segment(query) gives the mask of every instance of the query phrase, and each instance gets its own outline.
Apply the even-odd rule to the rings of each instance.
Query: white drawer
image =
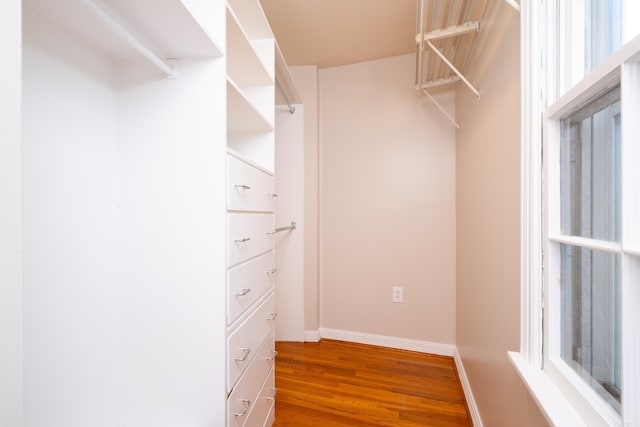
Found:
[[[272,421],[269,425],[267,422],[269,419],[270,412],[273,412],[272,408],[274,405],[276,395],[276,391],[274,381],[274,369],[272,369],[269,374],[263,385],[259,395],[252,408],[244,425],[244,427],[263,427],[266,425],[270,426],[274,423]]]
[[[244,211],[273,212],[274,208],[274,200],[275,184],[273,176],[247,163],[232,156],[228,156],[228,171],[227,210],[233,210]]]
[[[272,332],[275,318],[275,303],[273,293],[250,316],[227,338],[227,390],[231,390],[238,379],[251,363],[254,358],[259,357],[259,350],[266,337]],[[270,353],[263,357],[270,356],[273,347],[266,350]]]
[[[272,427],[275,421],[275,400],[274,403],[271,408],[269,413],[263,425],[263,427]]]
[[[275,272],[275,267],[274,253],[270,252],[266,254],[232,269],[228,270],[227,287],[227,320],[229,326],[242,314],[270,289],[273,287]]]
[[[263,405],[259,398],[262,396],[262,389],[269,374],[273,370],[275,354],[272,351],[274,347],[273,334],[269,334],[260,349],[258,355],[251,363],[238,382],[229,396],[227,402],[228,427],[240,427],[246,425],[258,401],[260,409]],[[271,394],[268,396],[273,396],[274,391],[270,389]]]
[[[273,249],[273,232],[274,228],[273,223],[273,214],[269,213],[228,213],[227,260],[227,266],[231,267],[258,255],[268,252]]]

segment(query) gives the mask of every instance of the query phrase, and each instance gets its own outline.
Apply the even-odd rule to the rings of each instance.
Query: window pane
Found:
[[[570,235],[610,241],[619,241],[620,233],[620,93],[618,88],[597,99],[562,122],[563,133],[561,147],[561,233]]]
[[[587,12],[585,34],[585,75],[594,69],[621,47],[624,41],[623,37],[624,35],[623,26],[624,22],[622,12],[625,1],[621,0],[591,0],[589,3],[589,8]]]
[[[637,17],[640,12],[640,0],[572,0],[570,1],[556,1],[558,16],[559,16],[558,59],[559,64],[556,99],[558,98],[622,47],[640,33],[640,21]]]
[[[620,333],[621,329],[620,310],[620,255],[567,245],[561,245],[562,292],[561,309],[561,356],[590,386],[620,413],[621,382],[620,377],[621,363],[621,348]]]

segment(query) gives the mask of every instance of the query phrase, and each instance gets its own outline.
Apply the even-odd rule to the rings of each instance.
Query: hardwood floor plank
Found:
[[[303,343],[277,342],[276,379],[277,394],[275,427],[300,427],[395,426],[402,427],[431,426],[435,427],[472,426],[462,390],[452,358],[409,351],[330,340],[323,340],[318,343]]]

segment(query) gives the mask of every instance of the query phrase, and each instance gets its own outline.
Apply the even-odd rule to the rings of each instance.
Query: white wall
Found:
[[[65,35],[50,31],[45,22],[25,14],[23,113],[24,305],[25,425],[33,426],[114,425],[117,420],[115,408],[117,404],[115,358],[116,318],[113,313],[116,279],[115,271],[117,186],[117,94],[107,85],[44,52],[40,43],[65,44],[68,40]],[[75,46],[71,53],[109,69],[108,64],[102,63],[88,50]]]
[[[275,113],[275,172],[276,192],[275,227],[289,226],[292,221],[296,222],[296,230],[278,232],[274,238],[277,273],[276,284],[276,310],[278,314],[275,327],[275,341],[304,341],[304,308],[305,294],[304,284],[305,232],[307,228],[305,223],[304,206],[305,173],[304,168],[304,105],[296,105],[296,110],[292,115],[287,106],[277,106]]]
[[[316,337],[319,326],[318,301],[318,167],[318,71],[316,66],[298,66],[289,68],[298,92],[303,100],[304,108],[304,219],[305,226],[304,231],[304,315],[305,319],[304,328],[308,331],[307,338]]]
[[[119,140],[118,303],[118,333],[121,416],[127,423],[122,426],[200,426],[221,424],[225,411],[225,284],[226,153],[224,124],[211,118],[224,117],[225,68],[223,59],[180,60],[180,76],[176,79],[160,79],[122,91],[118,100]]]
[[[548,424],[505,355],[508,350],[517,351],[519,347],[520,315],[520,121],[519,14],[504,2],[490,2],[468,68],[468,77],[479,89],[482,98],[478,99],[464,86],[458,85],[456,93],[456,116],[461,129],[457,134],[456,148],[457,246],[457,344],[484,426],[544,426]]]
[[[386,59],[319,70],[320,150],[320,321],[323,328],[343,330],[448,344],[455,343],[455,137],[453,127],[427,98],[418,96],[414,88],[415,55],[404,55]],[[392,286],[404,286],[404,304],[391,302]],[[453,114],[454,92],[444,92],[438,98]]]
[[[3,64],[0,68],[0,156],[0,305],[0,379],[0,425],[10,427],[19,427],[23,425],[22,322],[22,318],[21,189],[21,66],[21,2],[17,0],[7,0],[0,3],[0,50],[3,54]]]

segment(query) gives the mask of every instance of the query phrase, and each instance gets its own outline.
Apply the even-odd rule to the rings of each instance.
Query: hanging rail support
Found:
[[[416,87],[417,90],[423,90],[435,87],[441,86],[458,82],[461,79],[456,75],[454,75],[449,77],[436,80],[426,81],[428,82],[423,83],[421,87]]]
[[[460,25],[452,26],[442,29],[435,30],[431,32],[427,33],[422,33],[423,40],[435,40],[457,36],[468,33],[473,32],[479,31],[479,22],[475,21],[470,21]],[[415,37],[416,43],[420,44],[421,39],[420,38],[421,33],[418,32]]]
[[[281,86],[278,80],[279,79],[274,79],[276,88],[278,89],[281,95],[284,99],[286,104],[288,107],[290,114],[294,114],[296,109],[295,108],[291,103],[283,88]]]
[[[129,29],[124,21],[114,13],[110,11],[100,3],[94,0],[85,0],[83,1],[95,15],[97,17],[118,36],[144,57],[152,63],[169,77],[172,78],[177,78],[177,67],[176,60],[165,60],[156,54],[147,46]]]
[[[425,40],[426,43],[443,62],[450,67],[453,72],[462,80],[477,97],[479,100],[480,94],[477,90],[462,74],[445,56],[442,52],[433,45],[430,40]]]
[[[460,129],[460,126],[458,124],[454,119],[427,91],[423,89],[423,92],[436,106],[449,120],[457,129]]]

